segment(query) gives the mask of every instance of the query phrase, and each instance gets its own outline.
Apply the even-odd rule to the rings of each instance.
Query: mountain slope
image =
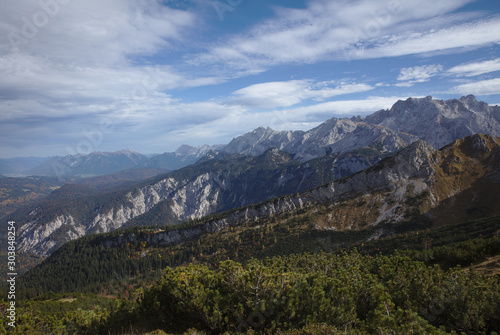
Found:
[[[474,135],[456,141],[438,151],[424,141],[416,141],[393,157],[389,157],[373,166],[344,179],[338,180],[302,193],[282,198],[255,206],[251,210],[246,208],[244,217],[265,217],[266,213],[277,214],[299,209],[318,206],[325,206],[325,214],[317,228],[360,229],[383,222],[397,223],[424,214],[433,219],[439,219],[437,214],[446,217],[457,209],[452,206],[446,210],[439,212],[441,204],[458,196],[471,197],[468,202],[472,205],[479,194],[499,194],[500,186],[498,177],[500,173],[500,138],[494,138],[488,135]],[[500,215],[500,199],[496,197],[489,199],[488,208],[484,210],[484,215]],[[217,226],[222,225],[222,221],[213,224]]]
[[[34,252],[40,255],[47,255],[66,241],[92,233],[111,231],[127,225],[174,224],[283,195],[302,191],[336,178],[334,167],[339,156],[322,158],[301,164],[292,160],[289,154],[272,150],[258,157],[235,156],[231,159],[206,159],[197,164],[154,179],[135,188],[105,195],[82,197],[45,203],[18,211],[12,217],[19,225],[19,250],[23,252]],[[247,209],[241,213],[232,214],[234,219],[213,223],[221,227],[244,218],[266,217],[269,213],[276,214],[326,202],[338,207],[318,226],[333,227],[337,229],[359,229],[385,221],[400,222],[419,213],[425,213],[438,206],[445,201],[468,190],[472,194],[490,194],[481,189],[472,188],[485,184],[495,192],[499,184],[492,182],[498,179],[498,139],[485,135],[474,135],[437,151],[423,141],[414,142],[395,156],[385,159],[373,167],[333,183]],[[353,157],[348,155],[343,157],[350,163]]]
[[[445,101],[433,99],[429,96],[425,98],[410,98],[405,101],[398,101],[389,110],[381,110],[368,116],[364,119],[367,123],[386,127],[398,132],[404,132],[412,134],[426,141],[436,148],[440,148],[457,139],[477,133],[485,133],[500,137],[500,106],[490,106],[486,103],[477,101],[473,95]]]
[[[62,186],[62,183],[57,178],[51,177],[26,177],[22,178],[6,177],[0,177],[0,218],[15,211],[28,203],[44,197],[48,195],[53,191]]]
[[[197,164],[157,177],[133,187],[105,194],[72,195],[66,191],[76,190],[73,186],[64,188],[44,201],[22,209],[11,215],[10,219],[15,220],[19,226],[19,236],[18,243],[20,252],[34,252],[40,255],[47,255],[64,242],[87,234],[111,231],[124,226],[157,224],[164,225],[176,224],[182,221],[197,219],[210,214],[263,201],[267,199],[303,191],[338,178],[344,177],[372,165],[380,159],[379,152],[364,150],[320,158],[303,163],[292,159],[290,154],[273,149],[260,156],[254,157],[213,152]],[[64,191],[64,197],[57,195]]]
[[[346,178],[329,183],[304,192],[267,201],[262,203],[223,213],[196,226],[173,231],[161,232],[148,237],[148,243],[175,244],[203,234],[218,232],[230,226],[236,226],[258,221],[264,223],[274,217],[287,216],[293,221],[295,217],[302,217],[308,227],[312,223],[317,230],[361,230],[384,223],[382,230],[392,225],[413,221],[432,221],[439,226],[447,222],[450,215],[461,211],[462,202],[453,204],[453,199],[460,195],[469,201],[470,206],[466,206],[464,211],[468,213],[479,193],[500,194],[500,184],[498,178],[500,171],[500,138],[494,138],[488,135],[474,135],[457,141],[438,151],[423,141],[417,141],[397,154],[378,163],[372,167]],[[500,215],[500,198],[494,197],[484,204],[482,213],[476,213],[477,217]],[[456,222],[464,221],[455,217]],[[470,214],[465,220],[475,216]]]

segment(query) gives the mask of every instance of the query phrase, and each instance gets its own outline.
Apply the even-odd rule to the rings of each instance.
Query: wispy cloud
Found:
[[[175,47],[172,42],[181,40],[187,32],[196,22],[193,14],[185,11],[175,10],[162,5],[156,1],[138,1],[128,0],[118,1],[106,0],[70,1],[63,5],[56,1],[50,2],[26,0],[21,5],[17,2],[4,2],[0,16],[4,38],[0,42],[0,52],[4,53],[8,51],[17,50],[30,55],[42,55],[47,59],[56,60],[63,64],[82,65],[113,65],[129,62],[129,57],[154,53],[165,47]]]
[[[463,23],[437,29],[430,29],[426,31],[418,32],[411,32],[387,35],[381,38],[375,46],[371,47],[363,47],[355,49],[351,53],[352,58],[361,59],[366,59],[384,57],[395,57],[409,55],[424,55],[437,52],[442,53],[451,53],[462,52],[487,45],[497,43],[500,38],[500,17]]]
[[[203,103],[184,104],[167,92],[177,89],[217,84],[223,82],[226,78],[216,77],[203,77],[180,71],[172,66],[151,64],[149,60],[159,52],[166,54],[180,48],[198,22],[196,14],[188,11],[176,10],[163,5],[160,1],[108,0],[68,1],[43,1],[27,0],[18,2],[4,2],[0,15],[0,110],[2,154],[13,155],[20,150],[33,154],[39,152],[42,139],[48,154],[67,154],[64,148],[69,145],[75,146],[85,138],[83,132],[98,129],[101,120],[111,120],[115,130],[102,145],[114,149],[115,143],[123,143],[123,147],[137,147],[137,139],[126,135],[137,129],[149,133],[171,130],[175,126],[216,119],[232,107],[214,106]],[[144,130],[149,126],[149,132]]]
[[[351,83],[341,82],[336,84],[331,82],[318,82],[316,83],[311,80],[292,80],[292,81],[260,83],[243,88],[233,92],[232,102],[246,106],[256,108],[267,108],[286,107],[294,105],[308,99],[320,100],[346,94],[367,91],[374,88],[369,85],[361,83]],[[336,86],[331,87],[332,84]]]
[[[223,82],[224,78],[193,78],[177,72],[169,66],[149,66],[79,67],[57,66],[53,63],[34,57],[20,54],[15,57],[11,55],[0,57],[0,73],[9,77],[9,81],[0,81],[0,98],[6,103],[18,106],[16,113],[0,113],[0,120],[16,118],[32,117],[37,115],[54,117],[80,114],[97,113],[113,110],[116,114],[122,112],[120,106],[141,105],[147,105],[159,98],[163,104],[165,96],[164,91],[180,88],[203,86]],[[40,105],[36,108],[29,108],[34,100]],[[32,101],[27,106],[26,101]]]
[[[196,24],[196,17],[193,13],[169,8],[156,1],[125,1],[97,0],[63,2],[57,1],[51,2],[29,0],[20,2],[5,2],[0,13],[0,72],[0,101],[16,107],[16,113],[0,113],[2,120],[37,115],[49,115],[53,117],[83,113],[97,113],[105,111],[125,100],[137,100],[159,96],[163,98],[164,91],[173,89],[220,83],[224,78],[201,78],[182,73],[166,65],[151,66],[146,62],[136,62],[136,57],[152,56],[160,50],[173,48],[189,35],[189,30]],[[39,108],[31,108],[25,103],[30,100],[36,100]]]
[[[451,68],[446,71],[449,74],[460,76],[468,76],[466,77],[476,76],[497,71],[500,71],[500,57],[495,59],[486,61],[463,64],[456,66]]]
[[[235,35],[227,41],[216,43],[206,53],[198,55],[194,58],[193,63],[222,63],[234,69],[249,68],[264,68],[280,64],[312,63],[323,60],[365,59],[427,53],[466,47],[472,47],[497,42],[500,37],[500,22],[498,18],[480,19],[480,13],[457,14],[452,12],[471,1],[467,0],[458,1],[446,0],[437,2],[429,0],[415,2],[403,1],[337,1],[318,0],[310,2],[306,9],[294,9],[278,8],[276,17],[260,24],[245,34]]]

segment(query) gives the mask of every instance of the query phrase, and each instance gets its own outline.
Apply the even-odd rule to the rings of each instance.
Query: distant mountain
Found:
[[[370,124],[387,127],[395,131],[409,133],[429,143],[435,148],[440,148],[457,139],[477,133],[491,134],[493,136],[500,136],[500,106],[490,106],[486,103],[479,102],[472,94],[458,99],[444,100],[436,100],[429,96],[425,98],[410,98],[404,101],[399,101],[394,104],[391,109],[381,110],[366,117],[364,121]]]
[[[364,147],[375,148],[381,152],[394,152],[403,148],[417,139],[425,140],[437,149],[453,141],[473,134],[482,133],[500,136],[500,107],[477,101],[474,96],[470,95],[465,97],[445,101],[433,99],[429,96],[425,98],[410,98],[405,101],[397,101],[391,109],[378,111],[364,118],[360,117],[346,118],[332,118],[308,131],[281,131],[260,127],[253,131],[235,138],[225,147],[224,152],[254,155],[259,155],[271,148],[275,148],[294,154],[296,158],[303,161],[335,153],[347,152]]]
[[[332,118],[307,132],[299,131],[278,131],[262,127],[234,139],[225,147],[224,152],[257,155],[271,148],[276,148],[293,154],[295,158],[305,161],[322,156],[348,152],[362,148],[370,148],[375,149],[381,153],[395,152],[405,147],[419,138],[410,134],[397,132],[387,128],[369,124],[354,119],[344,119]]]
[[[305,132],[301,131],[279,131],[269,128],[259,127],[253,131],[237,137],[232,140],[224,149],[224,152],[232,154],[236,153],[257,156],[272,148],[275,148],[279,150],[284,150],[291,143],[303,138]]]
[[[4,159],[0,159],[0,174],[10,176],[25,175],[27,171],[34,168],[50,158],[32,157],[15,157],[17,158]]]
[[[135,167],[143,162],[147,161],[147,157],[133,150],[128,149],[116,152],[94,152],[87,155],[68,155],[64,157],[54,157],[43,163],[35,168],[30,170],[29,174],[33,175],[62,177],[79,176],[91,176],[109,174]]]
[[[53,157],[44,161],[42,164],[23,171],[23,175],[55,176],[66,180],[70,180],[76,177],[79,178],[93,176],[99,176],[111,174],[130,169],[141,169],[174,170],[181,168],[194,163],[209,151],[223,149],[225,145],[213,145],[215,146],[204,145],[199,147],[183,145],[174,152],[155,155],[148,157],[133,150],[128,149],[115,152],[94,152],[87,155],[68,155],[64,157]]]

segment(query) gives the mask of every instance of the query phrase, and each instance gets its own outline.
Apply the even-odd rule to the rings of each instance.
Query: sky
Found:
[[[399,99],[430,96],[446,100],[470,94],[490,104],[500,104],[500,0],[290,0],[286,1],[266,0],[22,0],[0,0],[0,158],[27,156],[47,157],[89,153],[95,151],[116,151],[129,148],[145,154],[171,152],[181,145],[223,144],[260,126],[281,130],[307,130],[332,117],[362,116],[390,107]]]

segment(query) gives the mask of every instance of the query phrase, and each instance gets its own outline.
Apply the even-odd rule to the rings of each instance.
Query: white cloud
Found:
[[[493,79],[485,80],[463,84],[452,88],[449,93],[456,93],[464,95],[470,95],[468,94],[477,95],[489,95],[500,94],[500,78]]]
[[[238,104],[251,107],[264,108],[286,107],[294,105],[308,99],[322,100],[328,98],[340,95],[371,90],[373,87],[367,84],[351,83],[340,83],[334,87],[328,87],[332,82],[323,82],[315,83],[311,80],[291,80],[293,81],[275,82],[268,82],[251,85],[233,92],[233,97],[232,102]]]
[[[500,71],[500,57],[495,59],[486,61],[470,63],[466,64],[462,64],[451,68],[446,71],[449,74],[460,76],[468,76],[466,77],[476,76],[487,73],[498,71]]]
[[[432,64],[430,65],[426,65],[404,68],[401,69],[397,80],[402,82],[395,85],[398,86],[409,87],[418,82],[425,82],[442,71],[443,67],[439,64]]]
[[[422,54],[424,55],[435,52],[441,52],[448,53],[465,51],[490,44],[497,43],[500,39],[500,21],[498,17],[495,18],[453,25],[448,27],[444,27],[437,29],[430,29],[426,31],[395,34],[386,36],[379,41],[376,46],[356,49],[350,53],[351,57],[357,59],[366,59],[384,57],[395,57],[407,55]]]
[[[181,39],[188,28],[195,24],[195,16],[189,12],[176,10],[163,6],[158,1],[143,1],[125,0],[121,1],[105,0],[70,1],[63,5],[56,1],[43,1],[27,0],[3,3],[0,18],[2,32],[0,42],[0,54],[16,51],[57,62],[61,65],[78,66],[111,66],[119,64],[129,63],[129,57],[136,55],[150,55],[165,47],[174,47],[171,42]],[[44,7],[40,4],[51,4]]]
[[[4,100],[19,107],[16,113],[6,113],[7,109],[5,104],[0,104],[0,120],[37,116],[60,117],[88,113],[99,113],[116,109],[120,111],[120,105],[146,105],[158,99],[164,104],[165,91],[177,88],[185,88],[220,83],[225,79],[212,77],[202,78],[191,78],[185,75],[178,73],[168,66],[137,66],[93,67],[70,67],[58,66],[39,58],[20,54],[15,56],[11,55],[0,57],[0,72],[8,81],[0,80],[0,90],[6,96]],[[39,107],[33,108],[23,102],[36,100]]]
[[[0,13],[0,95],[0,117],[2,121],[39,116],[53,118],[68,117],[72,115],[96,114],[111,110],[115,106],[129,100],[139,101],[147,97],[153,100],[157,97],[163,100],[165,90],[214,84],[222,82],[223,78],[189,76],[181,73],[166,65],[154,66],[134,64],[133,58],[138,55],[148,56],[182,39],[188,28],[196,23],[195,14],[166,7],[155,1],[140,1],[128,0],[118,1],[106,0],[70,1],[65,4],[61,1],[27,1],[5,2]]]
[[[385,1],[379,0],[341,1],[318,0],[310,2],[306,9],[292,9],[280,8],[275,18],[263,22],[245,34],[240,34],[213,45],[208,52],[194,58],[193,63],[222,63],[233,69],[250,68],[264,68],[280,64],[313,63],[318,61],[335,59],[340,60],[377,58],[426,53],[466,47],[474,47],[497,42],[500,37],[500,22],[497,17],[486,21],[479,18],[485,13],[473,12],[456,14],[452,12],[473,0],[414,1]]]
[[[157,135],[187,125],[205,122],[221,117],[233,108],[209,103],[184,104],[165,91],[216,84],[227,80],[220,77],[201,77],[184,73],[168,65],[150,65],[149,59],[159,51],[167,53],[189,37],[190,29],[197,24],[196,15],[190,12],[170,9],[158,1],[112,0],[69,1],[64,6],[57,1],[42,1],[27,0],[3,3],[0,18],[0,138],[2,154],[12,156],[22,152],[33,155],[68,154],[66,146],[74,147],[86,139],[83,132],[98,129],[100,121],[112,122],[115,130],[106,135],[95,150],[116,150],[116,145],[140,149],[138,139],[145,136],[140,134]],[[155,147],[166,149],[169,145],[159,142]],[[45,11],[40,3],[53,5]]]
[[[414,86],[414,82],[403,82],[401,83],[397,83],[393,86],[400,87],[410,87]]]

